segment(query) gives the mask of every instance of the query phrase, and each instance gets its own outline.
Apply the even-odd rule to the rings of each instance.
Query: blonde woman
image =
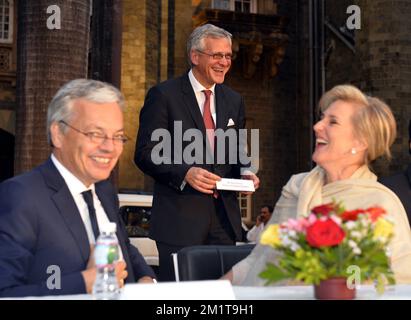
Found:
[[[396,126],[394,117],[389,107],[378,98],[368,97],[355,87],[350,85],[339,85],[324,94],[319,103],[321,118],[314,126],[316,141],[315,149],[311,159],[318,165],[309,172],[294,175],[283,188],[281,196],[276,205],[269,224],[282,222],[289,218],[293,218],[308,214],[310,209],[318,205],[330,202],[334,199],[338,201],[343,201],[347,210],[362,208],[378,205],[384,208],[395,224],[395,235],[390,247],[392,266],[397,283],[411,283],[411,232],[406,213],[403,206],[397,196],[390,190],[378,182],[375,174],[370,171],[369,164],[377,158],[382,156],[391,157],[390,148],[395,139],[396,133]],[[248,257],[237,264],[225,277],[229,279],[236,285],[261,285],[265,282],[257,276],[265,267],[268,261],[275,259],[276,253],[273,249],[258,244]]]

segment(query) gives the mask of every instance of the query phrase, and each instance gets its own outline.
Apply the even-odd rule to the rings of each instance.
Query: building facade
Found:
[[[407,38],[411,25],[411,0],[398,1],[384,0],[190,0],[111,0],[103,1],[75,0],[36,1],[0,0],[0,128],[15,137],[14,149],[14,172],[18,173],[28,170],[45,159],[49,152],[45,139],[45,112],[52,95],[64,82],[77,77],[89,77],[112,82],[120,86],[127,100],[125,123],[127,135],[132,139],[126,146],[118,167],[116,179],[119,189],[152,190],[152,181],[138,170],[133,160],[139,115],[147,89],[160,82],[187,72],[186,40],[193,28],[204,23],[213,23],[232,32],[234,59],[226,83],[245,97],[247,128],[259,129],[259,173],[262,188],[253,195],[239,200],[250,220],[263,203],[276,203],[283,186],[291,175],[312,168],[311,155],[314,141],[312,127],[316,119],[316,103],[322,92],[339,83],[352,83],[368,93],[382,98],[392,107],[398,123],[398,137],[393,147],[393,162],[379,161],[373,167],[379,175],[387,175],[403,169],[409,163],[407,125],[411,115],[411,85],[408,79],[411,74],[411,41]],[[51,4],[61,8],[61,29],[47,29],[47,21],[56,11],[47,11]],[[10,154],[1,156],[10,160]]]

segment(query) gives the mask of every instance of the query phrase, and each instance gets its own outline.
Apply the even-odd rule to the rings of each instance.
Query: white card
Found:
[[[230,282],[226,280],[210,280],[208,281],[195,281],[173,282],[162,282],[155,284],[127,284],[122,290],[120,300],[234,300],[235,298],[234,292]]]
[[[254,184],[252,180],[240,179],[234,179],[222,178],[221,180],[216,183],[216,186],[217,190],[221,190],[240,191],[246,191],[253,192],[255,191]]]

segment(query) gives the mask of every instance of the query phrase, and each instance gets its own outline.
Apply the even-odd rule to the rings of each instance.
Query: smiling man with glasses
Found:
[[[211,53],[211,54],[197,49],[196,51],[202,54],[203,54],[207,55],[211,57],[215,60],[222,60],[224,57],[227,60],[231,61],[232,59],[232,55],[231,53],[227,54],[216,52],[218,53]]]
[[[94,143],[95,144],[101,144],[106,142],[106,140],[112,140],[113,144],[120,145],[122,146],[124,144],[129,140],[127,137],[121,134],[120,135],[116,135],[110,138],[106,135],[96,131],[84,132],[76,128],[75,128],[64,121],[62,120],[59,122],[80,133],[89,138],[90,142]]]
[[[148,92],[141,112],[135,157],[136,164],[143,172],[153,177],[155,181],[152,214],[150,225],[150,237],[156,241],[159,254],[159,280],[164,281],[174,280],[174,276],[170,254],[190,245],[212,244],[217,245],[233,245],[242,239],[241,217],[236,193],[231,191],[216,192],[216,182],[223,178],[240,178],[239,150],[245,150],[238,144],[218,149],[220,142],[215,137],[215,130],[237,132],[245,127],[245,111],[243,98],[236,92],[223,84],[232,62],[232,35],[224,29],[210,24],[206,24],[195,29],[187,40],[187,57],[191,68],[188,73],[178,78],[166,81],[152,88]],[[171,133],[171,139],[174,139],[175,125],[182,125],[183,130],[196,129],[202,133],[199,145],[203,152],[197,158],[202,160],[195,163],[185,160],[183,151],[192,141],[183,141],[181,148],[179,140],[171,141],[170,149],[174,152],[169,158],[173,159],[182,159],[182,163],[158,164],[152,157],[157,141],[152,140],[153,134],[157,129],[166,130]],[[225,156],[223,163],[211,163],[204,158],[208,155],[215,159],[217,151],[222,149]],[[253,180],[256,190],[260,184],[256,175],[251,173],[243,178]],[[238,162],[229,162],[233,154]]]
[[[117,226],[117,234],[122,259],[116,264],[116,274],[120,287],[126,282],[152,282],[155,275],[136,248],[131,246],[123,223],[118,213],[118,202],[117,193],[108,179],[123,150],[123,146],[127,139],[124,133],[123,120],[124,97],[117,89],[109,84],[94,80],[78,79],[65,84],[56,94],[49,105],[47,116],[48,141],[52,147],[52,153],[49,159],[43,164],[29,172],[8,180],[0,184],[0,296],[28,296],[91,293],[96,274],[93,252],[93,248],[101,226],[109,222],[115,222]],[[50,267],[58,270],[58,284],[50,285]]]

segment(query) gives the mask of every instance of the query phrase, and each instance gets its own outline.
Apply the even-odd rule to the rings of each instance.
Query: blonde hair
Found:
[[[390,148],[396,137],[396,121],[389,106],[378,98],[366,96],[364,93],[354,86],[350,85],[338,85],[325,93],[321,98],[319,102],[319,108],[323,113],[332,104],[338,100],[353,104],[356,110],[352,118],[354,134],[368,144],[366,160],[367,163],[371,162],[379,157],[384,156],[391,160],[391,155]]]

